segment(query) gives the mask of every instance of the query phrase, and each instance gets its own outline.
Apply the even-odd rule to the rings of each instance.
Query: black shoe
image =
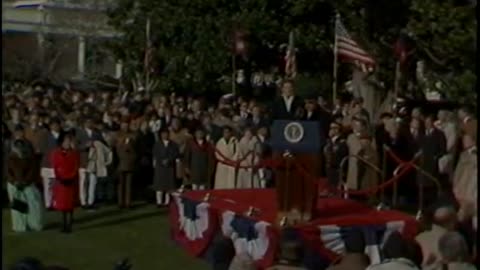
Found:
[[[93,205],[91,205],[87,207],[87,210],[90,211],[96,211],[97,209],[97,207]]]
[[[49,212],[52,212],[56,210],[52,207],[51,207],[47,208],[48,213]]]

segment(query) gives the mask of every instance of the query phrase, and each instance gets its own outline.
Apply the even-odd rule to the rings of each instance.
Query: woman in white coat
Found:
[[[253,135],[253,131],[247,127],[238,145],[238,159],[242,167],[245,166],[251,167],[256,165],[259,161],[259,157],[255,152],[256,146],[258,143],[258,139]],[[239,168],[238,172],[237,181],[237,188],[260,188],[259,178],[258,175],[253,168]]]
[[[226,126],[228,127],[224,127],[223,136],[216,144],[215,156],[217,160],[217,164],[216,168],[214,189],[231,189],[235,188],[236,169],[234,166],[228,165],[220,161],[226,161],[227,163],[230,161],[235,161],[237,158],[237,139],[233,136],[231,127]]]

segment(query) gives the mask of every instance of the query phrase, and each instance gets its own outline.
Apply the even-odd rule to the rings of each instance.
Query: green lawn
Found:
[[[119,210],[115,207],[106,207],[94,212],[77,211],[73,234],[67,235],[59,232],[60,213],[47,213],[47,227],[43,232],[18,234],[11,231],[10,214],[9,210],[3,210],[3,269],[19,258],[26,256],[38,257],[48,264],[56,264],[67,267],[73,270],[107,270],[113,268],[114,263],[125,257],[129,257],[133,265],[133,270],[192,269],[204,270],[209,269],[208,265],[202,260],[190,257],[179,247],[170,240],[169,226],[166,210],[160,210],[152,206],[140,206],[129,211]]]

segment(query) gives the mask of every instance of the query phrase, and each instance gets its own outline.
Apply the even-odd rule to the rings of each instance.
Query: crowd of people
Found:
[[[61,231],[72,232],[73,212],[77,204],[88,210],[94,210],[102,204],[117,202],[119,207],[128,209],[132,205],[133,195],[142,200],[146,189],[153,190],[155,204],[160,208],[170,203],[170,192],[182,186],[201,189],[265,188],[275,186],[275,175],[272,169],[255,167],[273,154],[268,142],[271,122],[278,119],[317,121],[325,139],[320,157],[324,159],[322,173],[330,186],[358,190],[373,188],[396,174],[398,162],[391,158],[387,151],[404,161],[415,160],[421,170],[408,173],[398,181],[398,194],[401,205],[424,200],[426,205],[434,205],[440,198],[448,202],[448,214],[432,212],[434,224],[428,236],[417,238],[424,254],[435,254],[423,260],[423,265],[448,260],[454,261],[467,255],[449,254],[443,244],[452,242],[462,245],[444,222],[468,225],[471,233],[476,232],[477,186],[476,118],[471,109],[465,106],[455,111],[422,112],[422,108],[409,108],[399,99],[393,108],[376,119],[364,108],[362,98],[338,99],[330,106],[322,96],[303,99],[296,95],[294,83],[286,80],[279,87],[281,95],[269,104],[243,97],[225,96],[215,103],[209,103],[208,96],[185,96],[158,94],[142,91],[131,93],[96,91],[80,91],[67,87],[59,91],[45,85],[32,87],[16,86],[3,94],[3,116],[2,129],[4,178],[12,211],[12,227],[15,232],[37,231],[43,228],[43,211],[56,210],[63,214],[64,225]],[[416,195],[419,189],[424,190],[422,198]],[[376,194],[370,194],[367,199],[372,199]]]

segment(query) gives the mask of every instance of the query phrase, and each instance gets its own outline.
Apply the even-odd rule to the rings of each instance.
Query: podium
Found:
[[[274,160],[283,160],[282,165],[274,171],[275,175],[278,210],[277,219],[282,221],[285,217],[289,224],[296,224],[310,221],[313,217],[317,196],[318,189],[316,184],[316,180],[320,176],[321,160],[321,148],[325,140],[322,135],[323,133],[320,129],[320,123],[311,121],[298,121],[278,120],[273,122],[271,130],[271,145]]]

